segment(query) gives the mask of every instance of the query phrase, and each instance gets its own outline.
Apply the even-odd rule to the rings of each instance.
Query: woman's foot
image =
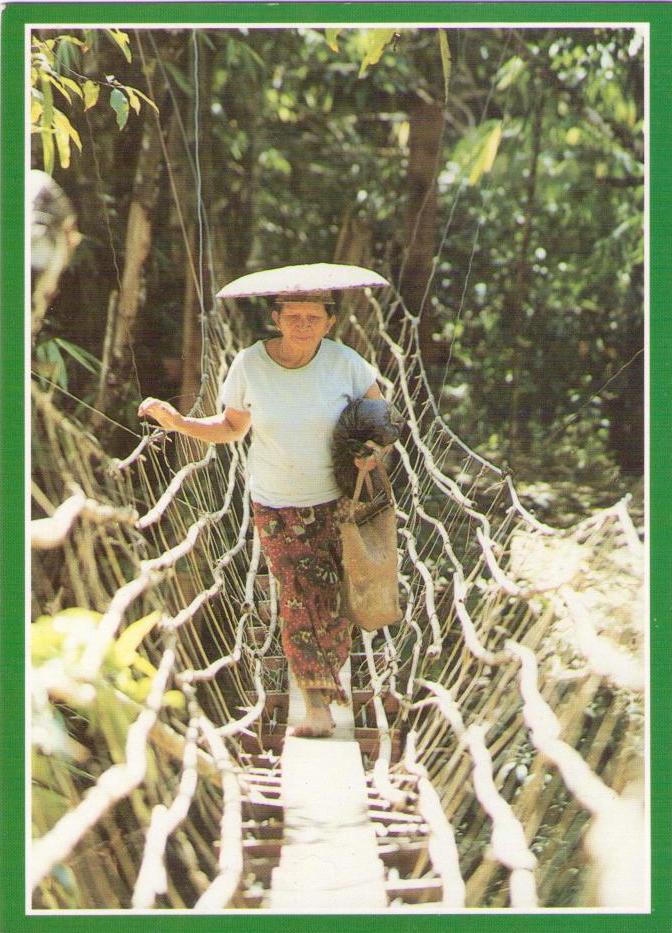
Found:
[[[327,726],[318,726],[311,722],[306,721],[294,727],[290,727],[287,731],[288,735],[296,737],[315,738],[328,737],[332,735],[335,729],[335,724],[331,723]]]
[[[297,737],[316,738],[329,736],[333,734],[335,726],[329,707],[322,691],[317,689],[302,690],[306,712],[305,717],[298,725],[287,730],[287,734]]]

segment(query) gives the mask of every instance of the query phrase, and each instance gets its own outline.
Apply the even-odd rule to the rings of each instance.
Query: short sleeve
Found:
[[[376,368],[357,353],[353,351],[353,385],[355,398],[361,398],[376,381],[380,377]]]
[[[246,407],[245,400],[246,381],[243,360],[243,355],[244,351],[240,351],[234,358],[229,369],[221,388],[220,395],[220,400],[224,407],[228,406],[235,410],[244,411]]]

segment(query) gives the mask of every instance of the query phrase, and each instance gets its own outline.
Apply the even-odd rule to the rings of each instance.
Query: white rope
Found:
[[[378,732],[379,749],[373,770],[373,780],[375,788],[382,798],[387,801],[394,807],[402,805],[406,799],[406,795],[391,784],[389,773],[392,754],[392,744],[389,726],[383,703],[381,697],[381,693],[385,677],[377,674],[372,647],[372,634],[363,630],[362,635],[370,678],[373,690],[373,702]]]
[[[137,511],[126,508],[118,508],[102,504],[85,496],[81,489],[77,489],[73,494],[58,507],[50,517],[30,521],[31,548],[42,550],[52,549],[62,544],[70,532],[76,519],[81,517],[95,523],[113,522],[121,524],[133,524],[137,519]]]
[[[616,799],[616,795],[589,767],[578,752],[560,739],[561,726],[556,716],[540,694],[537,685],[537,664],[535,656],[529,648],[508,640],[506,646],[510,653],[520,661],[519,681],[523,704],[523,717],[530,731],[533,743],[559,770],[568,788],[584,807],[596,813],[611,805]]]
[[[558,596],[566,608],[573,623],[578,648],[585,658],[591,671],[605,678],[617,686],[630,690],[642,692],[646,687],[646,678],[643,665],[633,656],[597,634],[588,611],[580,594],[575,592],[568,586],[561,586]]]
[[[192,718],[186,732],[181,776],[178,791],[170,807],[160,804],[154,807],[146,837],[142,862],[133,893],[132,906],[137,909],[147,909],[153,906],[157,895],[165,894],[168,889],[168,879],[165,862],[165,852],[168,838],[186,818],[193,800],[198,785],[197,750],[198,724],[196,718]]]
[[[421,681],[422,685],[434,693],[441,711],[471,755],[473,766],[472,777],[477,798],[492,821],[492,833],[491,844],[493,857],[511,870],[510,889],[512,907],[528,909],[537,905],[536,889],[532,873],[536,865],[536,859],[528,847],[523,827],[510,806],[497,791],[492,771],[492,760],[484,742],[485,726],[474,724],[466,728],[458,708],[449,692],[439,685],[428,681]]]
[[[199,727],[208,743],[217,767],[220,772],[223,797],[219,847],[219,872],[206,890],[199,898],[193,908],[196,913],[211,913],[219,911],[227,906],[239,886],[243,868],[242,837],[242,797],[238,778],[220,734],[206,716],[200,716]]]
[[[204,458],[199,461],[189,463],[177,472],[164,492],[151,510],[150,510],[137,521],[137,528],[144,529],[159,520],[175,497],[185,480],[197,471],[206,467],[211,461],[215,455],[215,445],[210,445]]]
[[[459,855],[453,829],[444,812],[438,795],[430,780],[426,768],[416,760],[416,733],[412,729],[406,738],[404,763],[407,771],[418,776],[418,811],[428,824],[430,832],[428,843],[428,850],[433,867],[441,877],[443,889],[442,904],[448,910],[460,910],[464,908],[466,888],[460,870]]]
[[[425,563],[419,558],[413,536],[409,530],[403,527],[399,530],[406,539],[408,552],[413,564],[425,582],[424,595],[427,614],[432,634],[432,641],[427,650],[428,656],[440,656],[442,645],[442,633],[435,606],[434,582],[431,574]]]

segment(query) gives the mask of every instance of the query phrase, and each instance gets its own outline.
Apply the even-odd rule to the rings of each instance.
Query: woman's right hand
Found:
[[[182,416],[179,413],[170,403],[152,397],[148,397],[142,401],[138,409],[138,417],[152,417],[163,428],[167,430],[173,430],[177,429]]]

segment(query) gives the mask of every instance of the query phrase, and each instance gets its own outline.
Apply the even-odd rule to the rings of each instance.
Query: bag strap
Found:
[[[372,448],[373,455],[376,459],[375,469],[378,470],[384,489],[390,502],[394,501],[390,481],[382,459],[391,448],[391,445],[383,447],[372,441],[368,441],[366,445]],[[354,521],[356,507],[360,499],[365,482],[370,501],[373,501],[374,497],[373,483],[369,471],[359,467],[355,488],[351,502],[350,509],[350,520]]]

